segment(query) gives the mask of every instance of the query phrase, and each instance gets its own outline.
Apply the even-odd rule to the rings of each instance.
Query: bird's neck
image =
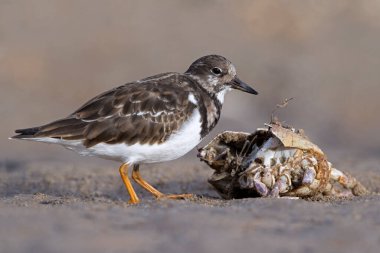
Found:
[[[197,105],[201,115],[201,138],[205,137],[216,125],[220,117],[221,113],[222,106],[224,101],[224,97],[229,88],[227,88],[215,93],[213,90],[207,89],[208,85],[203,85],[204,80],[195,75],[190,75],[192,74],[185,73],[186,76],[189,77],[192,82],[191,83],[194,89],[199,91],[198,96],[199,96],[198,101],[202,101]]]
[[[199,107],[199,108],[201,115],[201,124],[202,128],[201,133],[201,138],[205,137],[211,130],[215,127],[219,120],[224,99],[224,94],[225,96],[226,91],[215,94],[211,94],[206,92],[203,92],[202,97],[202,102]]]

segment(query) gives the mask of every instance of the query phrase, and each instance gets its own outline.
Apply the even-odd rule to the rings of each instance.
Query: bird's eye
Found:
[[[215,67],[211,69],[211,72],[217,76],[221,75],[222,74],[222,70],[220,68],[216,67]]]

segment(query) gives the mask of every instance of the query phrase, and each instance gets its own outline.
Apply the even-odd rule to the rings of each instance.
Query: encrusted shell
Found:
[[[343,187],[352,189],[353,194],[358,195],[365,192],[365,188],[358,183],[354,178],[333,168],[322,150],[304,135],[302,130],[298,130],[288,127],[284,127],[279,124],[271,124],[265,129],[257,129],[253,134],[227,131],[218,135],[207,145],[199,151],[199,157],[215,171],[209,180],[221,196],[226,199],[248,197],[276,197],[285,196],[308,197],[320,194],[338,194],[333,187],[334,182],[340,183]],[[349,182],[344,184],[341,182]]]

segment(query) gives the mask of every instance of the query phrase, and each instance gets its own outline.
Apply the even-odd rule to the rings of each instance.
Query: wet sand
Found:
[[[127,204],[128,196],[118,175],[117,164],[106,162],[107,168],[103,165],[50,161],[30,162],[6,161],[1,163],[0,176],[0,252],[188,252],[229,252],[233,251],[266,252],[378,252],[380,245],[380,188],[379,161],[375,159],[362,163],[338,164],[359,178],[373,193],[364,197],[318,201],[283,199],[259,199],[221,200],[206,181],[212,171],[205,165],[193,160],[184,159],[156,166],[146,165],[141,170],[145,178],[165,193],[194,193],[199,196],[191,200],[164,200],[156,201],[139,187],[135,187],[142,200],[141,204],[133,206]]]

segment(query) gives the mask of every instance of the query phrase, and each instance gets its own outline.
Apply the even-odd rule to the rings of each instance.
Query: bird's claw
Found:
[[[181,200],[186,199],[190,199],[195,197],[195,195],[193,194],[164,194],[162,195],[157,197],[157,199],[183,199]]]

